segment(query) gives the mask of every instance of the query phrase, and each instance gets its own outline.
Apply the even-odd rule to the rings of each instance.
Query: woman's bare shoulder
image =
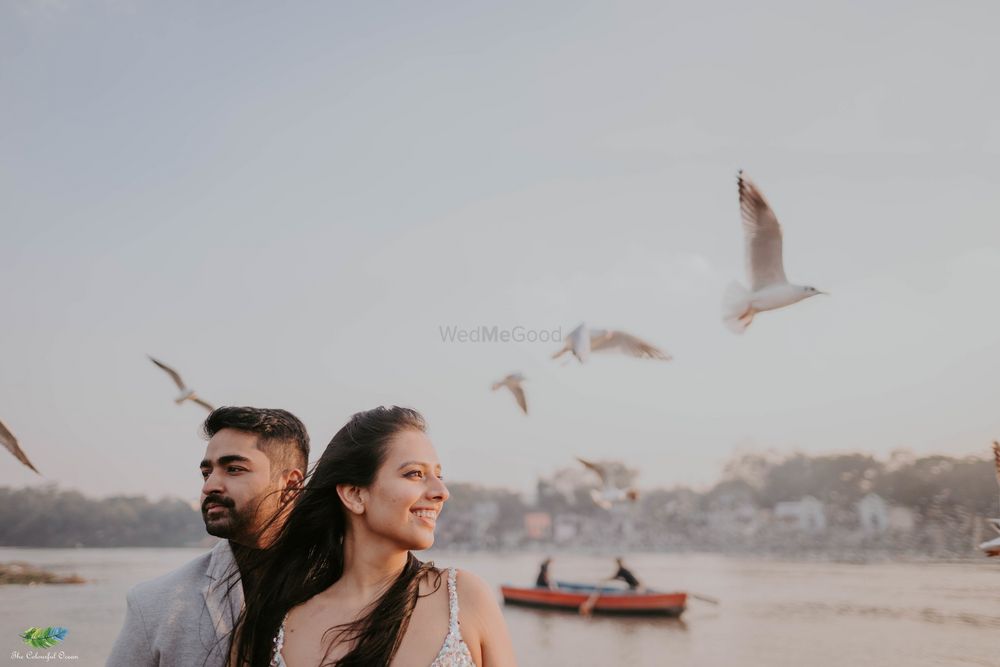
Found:
[[[496,596],[491,586],[478,575],[470,571],[458,568],[456,581],[459,596],[463,607],[468,605],[489,604],[493,606],[497,605]]]
[[[463,618],[471,620],[478,628],[487,632],[501,615],[497,597],[492,587],[478,575],[467,570],[458,569],[457,586],[460,614]]]
[[[477,663],[503,667],[517,665],[508,630],[493,587],[476,574],[466,570],[458,570],[457,585],[463,638],[469,643],[478,645],[470,648]]]

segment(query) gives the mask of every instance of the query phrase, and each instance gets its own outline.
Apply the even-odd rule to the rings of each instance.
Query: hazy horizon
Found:
[[[92,495],[196,496],[200,486],[202,408],[172,403],[177,390],[146,354],[173,365],[208,402],[288,408],[307,423],[315,458],[351,413],[383,404],[409,405],[424,412],[448,479],[530,491],[536,478],[583,457],[619,460],[642,469],[639,486],[710,485],[735,448],[822,453],[861,451],[885,458],[892,449],[984,457],[1000,431],[995,385],[1000,373],[1000,324],[994,291],[1000,282],[1000,90],[988,84],[1000,51],[992,35],[1000,7],[981,1],[955,8],[930,2],[805,6],[790,1],[702,6],[649,3],[514,5],[407,4],[183,5],[120,0],[92,3],[17,0],[0,5],[0,120],[7,131],[0,161],[0,282],[8,287],[0,353],[0,415],[44,477],[0,456],[0,487],[54,483]],[[740,167],[759,185],[783,224],[787,276],[831,293],[758,318],[744,336],[734,336],[720,323],[720,299],[727,282],[743,279],[743,249],[735,182]],[[439,327],[570,330],[580,322],[632,332],[674,355],[669,363],[596,355],[584,366],[549,359],[559,343],[444,343]],[[528,417],[490,383],[516,370],[527,375]]]
[[[0,489],[7,488],[17,491],[50,485],[54,486],[60,491],[76,491],[96,500],[125,496],[141,496],[153,501],[160,500],[178,499],[190,504],[197,510],[200,506],[199,501],[191,499],[192,493],[188,490],[157,495],[141,493],[99,492],[88,493],[79,488],[62,485],[53,480],[47,480],[45,484],[14,486],[0,484]],[[721,465],[716,477],[699,484],[687,484],[683,482],[656,485],[642,483],[641,475],[635,486],[643,491],[673,490],[683,488],[699,493],[709,492],[715,485],[727,478]],[[491,490],[507,490],[519,493],[528,501],[535,498],[537,480],[533,480],[529,486],[524,488],[505,487],[497,484],[484,483],[451,477],[445,481],[449,485],[461,484],[472,485]],[[801,449],[785,451],[741,449],[737,447],[735,454],[759,454],[781,460],[805,453]],[[571,463],[541,472],[538,479],[546,479],[552,481],[560,470],[579,470],[582,477],[597,486],[597,477],[589,478],[578,465]],[[807,455],[813,457],[848,455],[870,455],[870,452],[817,452]],[[906,454],[910,454],[917,458],[924,456],[951,456],[957,459],[967,458],[960,455],[948,455],[930,452],[921,455],[910,450],[903,450]],[[992,463],[992,457],[972,453],[966,456]],[[605,463],[622,463],[617,458],[607,457],[594,461]],[[875,457],[880,463],[888,463],[892,456]],[[315,463],[314,456],[311,463]]]

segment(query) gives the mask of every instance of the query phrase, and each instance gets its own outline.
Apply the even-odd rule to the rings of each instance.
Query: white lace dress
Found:
[[[438,654],[429,667],[475,667],[471,652],[462,637],[459,625],[459,609],[456,579],[457,573],[456,568],[449,568],[447,582],[449,598],[449,631]],[[283,646],[285,621],[284,620],[279,630],[273,641],[274,647],[270,667],[287,667],[281,652]]]

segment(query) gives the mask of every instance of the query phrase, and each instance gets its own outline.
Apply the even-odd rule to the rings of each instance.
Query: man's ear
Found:
[[[304,475],[302,471],[296,468],[288,472],[281,492],[280,503],[284,505],[295,499],[298,493],[301,491]]]
[[[347,510],[355,514],[360,515],[364,514],[365,508],[365,491],[363,487],[345,484],[339,484],[336,488],[339,496],[343,504]]]

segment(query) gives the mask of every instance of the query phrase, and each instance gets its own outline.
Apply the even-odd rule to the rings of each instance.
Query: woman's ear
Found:
[[[343,504],[347,510],[355,514],[360,515],[364,514],[365,508],[365,496],[364,489],[358,486],[345,484],[339,484],[336,488],[339,496]]]

